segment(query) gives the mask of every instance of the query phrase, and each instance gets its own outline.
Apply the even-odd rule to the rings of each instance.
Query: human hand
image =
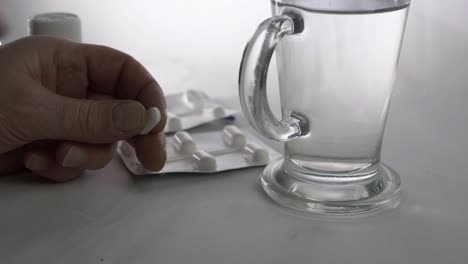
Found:
[[[116,142],[125,139],[134,146],[138,157],[143,166],[151,170],[161,170],[166,160],[165,148],[164,127],[167,119],[164,95],[154,78],[134,59],[128,55],[107,47],[85,44],[80,44],[50,37],[29,37],[0,47],[0,174],[15,172],[25,167],[46,178],[58,181],[65,181],[76,177],[87,169],[98,169],[104,167],[114,156]],[[147,136],[138,135],[143,129],[146,123],[146,109],[150,107],[157,107],[161,112],[161,121]]]

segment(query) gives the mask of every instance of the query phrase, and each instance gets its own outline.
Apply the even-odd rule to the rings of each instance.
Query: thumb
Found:
[[[97,144],[110,143],[137,135],[144,129],[147,117],[145,107],[140,103],[136,101],[126,100],[83,100],[65,97],[58,95],[53,95],[53,99],[48,102],[55,102],[55,107],[50,107],[56,111],[44,111],[43,116],[38,120],[44,120],[45,123],[40,134],[43,138],[59,140],[67,140]]]

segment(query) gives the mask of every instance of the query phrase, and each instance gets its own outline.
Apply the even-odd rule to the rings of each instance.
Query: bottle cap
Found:
[[[81,33],[81,23],[80,19],[77,15],[70,13],[42,13],[29,18],[29,35],[44,35],[60,37],[73,41],[77,42],[81,42],[82,38]]]

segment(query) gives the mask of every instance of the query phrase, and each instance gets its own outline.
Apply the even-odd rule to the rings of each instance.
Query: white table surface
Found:
[[[465,23],[467,2],[462,0],[438,1],[434,0],[420,1],[414,0],[401,57],[398,79],[391,105],[384,141],[383,160],[399,172],[403,182],[404,194],[402,203],[397,209],[374,216],[351,220],[326,220],[295,214],[272,203],[260,190],[258,178],[261,169],[249,169],[206,176],[173,175],[169,176],[132,177],[117,158],[103,170],[86,173],[81,179],[65,184],[51,184],[36,180],[30,175],[12,175],[0,178],[0,264],[47,263],[139,263],[318,263],[377,263],[381,264],[408,263],[415,264],[468,263],[468,112],[467,108],[468,88],[468,28]],[[153,71],[166,87],[192,88],[183,85],[190,81],[192,86],[209,88],[216,95],[225,94],[234,95],[240,44],[251,32],[245,29],[236,36],[235,49],[221,64],[188,65],[181,56],[169,67],[162,56]],[[224,98],[228,104],[237,106],[237,97]],[[246,128],[245,121],[239,117],[239,126]],[[180,66],[185,66],[181,80]],[[18,1],[7,1],[13,7]],[[249,1],[238,1],[247,6]]]
[[[420,120],[416,114],[403,106],[392,108],[384,145],[383,159],[400,173],[403,181],[404,193],[402,204],[396,209],[373,216],[348,220],[329,220],[295,214],[272,203],[259,188],[258,176],[262,169],[247,169],[215,175],[173,175],[136,177],[131,175],[117,158],[106,169],[86,173],[81,179],[65,184],[50,184],[36,180],[30,175],[13,175],[0,178],[0,207],[2,211],[0,219],[0,249],[1,263],[196,263],[405,263],[466,263],[468,259],[468,173],[466,166],[468,151],[465,130],[457,130],[458,122],[445,121],[444,134],[434,130],[431,120]],[[238,123],[242,128],[247,126],[241,117]]]

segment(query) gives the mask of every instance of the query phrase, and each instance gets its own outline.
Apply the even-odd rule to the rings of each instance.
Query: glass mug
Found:
[[[271,0],[273,16],[262,23],[245,48],[239,75],[239,92],[242,108],[251,126],[267,138],[285,142],[284,158],[270,163],[265,169],[261,177],[261,184],[268,195],[275,201],[285,206],[303,211],[321,214],[357,214],[395,206],[399,204],[400,179],[396,172],[380,162],[380,156],[383,134],[408,12],[410,0]],[[278,120],[272,113],[267,100],[266,83],[270,61],[275,50],[279,82],[282,120]]]

